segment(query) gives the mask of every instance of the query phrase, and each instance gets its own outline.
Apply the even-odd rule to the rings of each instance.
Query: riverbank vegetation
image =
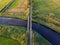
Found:
[[[5,44],[6,45],[11,43],[11,45],[17,45],[15,44],[19,45],[19,44],[22,45],[27,45],[28,41],[28,37],[26,31],[27,31],[26,28],[17,26],[6,25],[0,24],[0,42],[1,40],[0,44]],[[51,45],[47,40],[37,33],[38,32],[33,31],[33,38],[32,36],[33,40],[33,45],[41,45],[39,44],[44,45]],[[6,41],[6,43],[3,42]],[[5,40],[2,40],[3,39]],[[13,42],[12,43],[12,41],[13,41]],[[16,42],[17,43],[15,43],[15,42]]]
[[[60,10],[59,6],[60,8],[60,3],[55,2],[58,0],[54,1],[56,0],[33,0],[32,6],[33,8],[33,18],[32,16],[33,20],[34,21],[38,23],[42,24],[50,28],[59,33],[60,33]]]

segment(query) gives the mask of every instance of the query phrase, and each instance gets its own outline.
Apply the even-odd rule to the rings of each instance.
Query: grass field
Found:
[[[11,0],[0,0],[0,9],[4,8],[10,1],[13,1]],[[14,8],[17,7],[21,0],[14,0],[14,1],[10,7],[10,8]]]
[[[21,0],[15,0],[10,7],[11,8],[16,8],[19,4],[20,2],[21,4]]]
[[[11,0],[0,0],[0,10],[4,8]]]
[[[26,20],[28,16],[28,13],[29,13],[28,2],[27,0],[14,0],[14,2],[8,7],[9,9],[6,9],[6,11],[4,13],[0,12],[0,16],[3,16],[3,17],[21,18]],[[3,3],[1,4],[2,7],[4,7],[6,3],[5,3],[5,1],[2,2],[0,2]],[[9,0],[6,1],[8,5],[8,2]],[[2,4],[4,4],[4,6],[2,6]],[[0,7],[2,10],[3,8]],[[21,7],[23,7],[21,8]],[[25,1],[25,2],[24,2]],[[3,2],[4,2],[4,3]],[[17,10],[18,9],[18,10]]]
[[[55,1],[60,1],[58,0],[48,0],[50,1],[46,0],[33,0],[33,18],[32,16],[33,20],[34,21],[38,23],[42,24],[50,28],[59,33],[60,33],[60,3],[59,3]]]
[[[23,45],[27,45],[27,40],[28,36],[26,34],[26,28],[17,26],[5,25],[0,24],[0,45],[2,44],[3,45],[3,44],[7,45],[17,45],[15,44],[19,45],[20,42],[21,45],[25,44]],[[39,44],[44,45],[51,45],[49,42],[36,32],[34,30],[33,34],[34,32],[33,37],[33,41],[34,39],[33,43],[36,45],[41,45]],[[34,35],[35,35],[35,36],[34,37]],[[16,41],[17,41],[17,42],[16,43]],[[10,43],[11,43],[12,44],[10,44]]]
[[[0,37],[0,45],[22,45],[20,43],[11,39],[6,38],[2,37]]]

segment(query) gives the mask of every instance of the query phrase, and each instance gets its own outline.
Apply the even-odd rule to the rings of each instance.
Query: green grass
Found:
[[[54,31],[58,31],[56,32],[60,33],[60,4],[56,3],[55,1],[51,0],[47,1],[49,0],[33,0],[33,13],[32,17],[33,21],[37,22],[38,23],[42,24],[54,30]],[[58,0],[56,0],[56,1],[57,1]]]
[[[0,37],[0,45],[20,45],[20,43],[11,39],[6,38],[2,37]]]
[[[2,25],[0,24],[0,41],[2,41],[2,42],[0,42],[0,44],[2,44],[3,45],[4,43],[6,43],[6,45],[9,44],[12,45],[13,44],[14,45],[15,44],[16,45],[18,43],[18,45],[19,45],[20,42],[21,45],[22,45],[22,42],[24,42],[25,41],[25,43],[24,44],[26,45],[25,43],[27,43],[27,39],[26,39],[28,37],[25,32],[26,32],[26,28],[23,27],[19,27],[19,26]],[[40,35],[36,32],[35,31],[33,32],[36,35],[34,36],[35,38],[33,38],[34,40],[35,45],[41,44],[41,45],[51,45],[47,40],[42,37],[41,35]],[[15,41],[18,41],[15,43]],[[12,42],[14,40],[14,42]],[[2,39],[4,39],[2,40]],[[10,39],[12,39],[10,40]],[[7,42],[9,42],[7,43]],[[3,37],[3,38],[2,38]],[[11,43],[12,42],[12,43]],[[19,43],[18,43],[19,42]],[[11,43],[11,44],[10,43]]]
[[[11,0],[1,0],[0,3],[0,10],[4,8]]]
[[[13,1],[11,0],[1,0],[0,3],[0,9],[4,8],[10,1]],[[14,0],[14,1],[10,7],[11,8],[16,8],[19,4],[21,0]]]
[[[15,0],[10,7],[11,8],[16,8],[19,4],[21,1],[22,0]]]
[[[14,40],[20,43],[17,44],[21,43],[20,44],[22,45],[22,41],[28,42],[26,41],[28,40],[22,40],[26,37],[22,36],[25,34],[26,30],[26,28],[17,26],[13,26],[5,25],[0,25],[0,37],[8,38],[12,40]],[[6,40],[7,40],[7,39],[6,38]],[[3,41],[4,41],[4,40],[3,39]],[[2,41],[2,43],[3,43],[3,42]],[[9,41],[9,43],[10,43],[10,42]],[[12,43],[11,42],[11,44],[12,44]],[[16,43],[15,42],[15,44],[16,44]]]

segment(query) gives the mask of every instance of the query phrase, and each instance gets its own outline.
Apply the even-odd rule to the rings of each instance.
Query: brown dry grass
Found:
[[[60,4],[60,0],[52,0],[55,2],[59,4]]]
[[[19,2],[19,6],[18,4],[17,8],[9,9],[9,12],[25,12],[28,5],[28,0],[22,0],[20,4]]]

